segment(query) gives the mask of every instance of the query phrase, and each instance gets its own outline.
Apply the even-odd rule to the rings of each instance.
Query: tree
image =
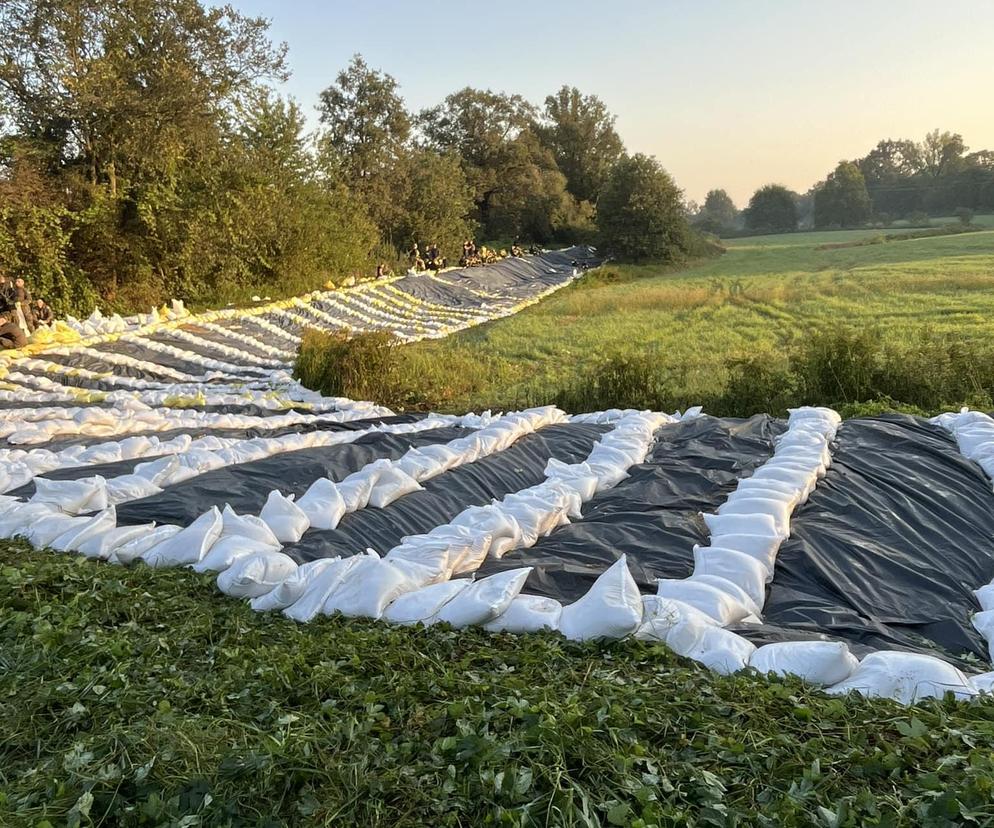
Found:
[[[622,157],[612,169],[597,204],[597,223],[601,244],[619,257],[635,261],[648,260],[675,261],[684,257],[690,249],[692,237],[682,208],[682,193],[669,175],[654,158],[641,154]]]
[[[335,177],[341,176],[362,201],[382,231],[386,232],[400,221],[400,210],[403,199],[405,157],[412,126],[411,119],[398,92],[398,84],[392,76],[370,68],[357,53],[346,69],[339,73],[335,83],[320,93],[320,122],[325,129],[319,141],[326,165]]]
[[[458,157],[452,154],[442,155],[427,149],[414,152],[409,160],[410,169],[409,174],[410,187],[401,222],[396,231],[396,238],[401,245],[438,243],[444,255],[454,258],[465,240],[474,236],[474,227],[467,217],[473,207],[472,196]]]
[[[729,195],[722,189],[716,189],[708,192],[703,205],[697,214],[694,223],[698,227],[709,232],[716,233],[734,228],[738,219],[738,211]]]
[[[863,175],[858,166],[851,162],[841,161],[833,173],[829,175],[824,183],[816,189],[814,197],[814,222],[816,227],[856,227],[864,225],[869,219],[871,214],[871,203]]]
[[[797,229],[798,219],[795,195],[783,185],[769,184],[756,191],[750,200],[748,207],[744,210],[745,226],[751,230],[773,232],[789,232]]]
[[[537,131],[542,144],[551,151],[559,169],[565,176],[569,192],[579,201],[596,202],[611,167],[622,154],[624,147],[614,127],[615,120],[601,100],[593,95],[585,96],[575,87],[563,86],[556,94],[545,98],[544,118]]]
[[[934,178],[957,171],[962,165],[962,158],[967,148],[964,144],[962,136],[956,133],[942,132],[936,129],[926,135],[919,149],[921,160],[921,167],[920,171]]]

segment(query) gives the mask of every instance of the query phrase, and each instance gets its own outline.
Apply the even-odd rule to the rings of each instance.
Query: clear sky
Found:
[[[292,77],[287,90],[312,117],[319,93],[356,52],[397,79],[409,108],[416,110],[436,103],[449,93],[467,85],[522,94],[536,103],[565,83],[601,97],[617,117],[617,127],[628,149],[655,155],[692,199],[701,200],[709,188],[725,187],[740,207],[758,186],[775,180],[803,192],[843,158],[859,157],[884,137],[918,139],[934,127],[961,133],[970,149],[994,148],[994,0],[957,4],[918,0],[617,0],[507,0],[486,4],[438,0],[233,0],[241,12],[270,18],[273,39],[287,42]]]

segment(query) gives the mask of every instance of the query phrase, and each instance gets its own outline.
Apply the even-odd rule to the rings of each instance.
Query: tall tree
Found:
[[[682,193],[669,175],[654,158],[641,154],[623,157],[613,167],[597,204],[597,224],[602,245],[619,257],[636,261],[649,260],[672,261],[679,260],[689,251],[692,237],[682,206]]]
[[[738,211],[730,196],[722,189],[713,189],[707,193],[704,203],[695,217],[695,224],[702,229],[715,233],[735,228],[738,218]]]
[[[441,155],[429,149],[413,152],[409,160],[409,176],[410,185],[401,221],[396,231],[396,240],[401,245],[438,243],[444,255],[454,260],[464,241],[474,235],[475,227],[467,217],[473,208],[472,196],[458,157],[453,154]]]
[[[962,136],[956,133],[942,132],[936,129],[926,135],[919,149],[921,157],[921,171],[934,178],[957,171],[962,165],[962,157],[968,148],[964,144]]]
[[[569,192],[578,200],[596,202],[611,167],[621,155],[625,147],[615,129],[615,118],[600,99],[593,95],[583,96],[576,87],[563,86],[557,93],[546,98],[544,104],[544,118],[537,131],[544,146],[550,149],[561,172],[565,175]]]
[[[744,213],[746,227],[752,230],[776,232],[789,232],[797,229],[798,219],[795,195],[786,187],[776,184],[769,184],[757,190],[752,197]]]
[[[846,161],[841,161],[836,168],[816,190],[814,197],[814,222],[816,227],[858,227],[863,225],[869,220],[871,213],[871,203],[862,172],[856,164]]]
[[[398,91],[398,84],[392,76],[369,67],[360,55],[355,55],[347,68],[338,74],[336,82],[320,93],[320,121],[324,129],[320,142],[326,165],[343,178],[351,189],[362,199],[370,214],[385,233],[400,220],[400,211],[406,182],[404,178],[405,158],[412,122]]]

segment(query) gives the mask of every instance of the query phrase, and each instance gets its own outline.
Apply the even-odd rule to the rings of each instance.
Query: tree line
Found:
[[[994,213],[994,150],[969,151],[961,134],[934,130],[921,141],[883,139],[864,157],[840,161],[837,167],[803,196],[775,183],[759,188],[741,212],[724,189],[711,190],[702,205],[689,208],[694,226],[719,235],[742,231],[765,232],[788,232],[805,226],[821,229],[862,227],[868,225],[888,226],[897,219],[923,224],[930,216],[958,215],[967,222],[974,213]]]
[[[309,130],[301,105],[278,92],[288,75],[285,46],[270,41],[267,21],[191,0],[7,0],[0,8],[0,270],[24,277],[61,312],[89,309],[99,299],[119,308],[145,307],[172,295],[206,304],[261,293],[283,296],[371,270],[377,261],[398,260],[413,242],[435,243],[456,254],[465,238],[550,243],[599,241],[626,258],[672,260],[688,254],[696,242],[682,206],[682,192],[654,158],[627,153],[604,102],[565,85],[537,106],[518,95],[466,87],[419,113],[406,109],[397,80],[355,56],[319,96],[317,130]]]

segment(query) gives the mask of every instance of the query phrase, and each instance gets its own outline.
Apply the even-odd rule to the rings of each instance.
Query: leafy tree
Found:
[[[738,219],[738,211],[729,195],[722,189],[715,189],[708,192],[703,205],[698,212],[694,221],[695,225],[707,231],[715,233],[734,228]]]
[[[402,247],[414,243],[438,243],[444,255],[453,260],[457,259],[463,242],[474,235],[475,228],[467,217],[473,208],[471,193],[458,157],[452,154],[441,155],[431,150],[421,150],[412,154],[409,161],[409,175],[410,187],[401,222],[397,229],[396,239]]]
[[[403,195],[407,145],[412,126],[411,119],[398,92],[398,84],[392,76],[370,68],[360,55],[355,55],[347,68],[338,74],[335,83],[320,93],[320,122],[325,129],[320,139],[320,145],[333,176],[341,176],[352,190],[360,197],[381,229],[386,232],[399,221]]]
[[[795,195],[783,185],[770,184],[756,190],[744,212],[745,224],[750,230],[774,232],[788,232],[796,230],[798,225],[798,218]]]
[[[537,131],[542,144],[551,151],[560,171],[565,175],[569,192],[578,200],[596,202],[611,167],[621,155],[624,149],[622,142],[615,129],[615,116],[611,115],[602,101],[594,95],[585,96],[575,87],[563,86],[556,94],[548,96],[545,100],[543,120]]]
[[[852,162],[842,161],[821,186],[816,189],[814,197],[814,222],[816,227],[856,227],[864,225],[870,219],[871,203],[863,175],[858,166]]]
[[[942,132],[936,129],[926,135],[919,149],[921,160],[921,167],[920,171],[934,178],[958,170],[962,165],[962,157],[967,149],[964,144],[962,136],[956,133]]]
[[[690,249],[693,238],[682,208],[682,193],[669,175],[654,158],[641,154],[623,157],[613,167],[597,204],[597,225],[602,245],[619,257],[636,261],[648,260],[675,261],[684,257]]]

